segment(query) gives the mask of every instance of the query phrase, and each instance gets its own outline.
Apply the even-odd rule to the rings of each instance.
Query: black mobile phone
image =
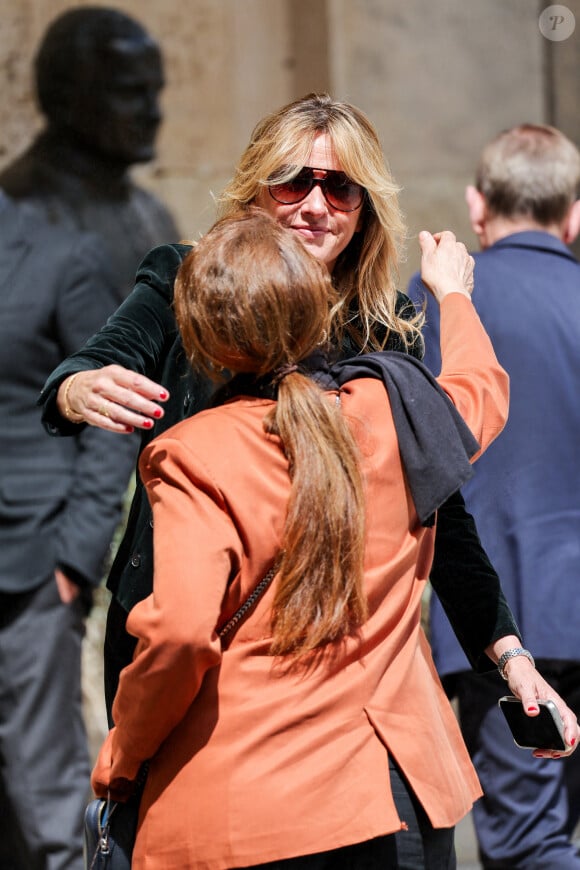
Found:
[[[568,748],[564,738],[564,725],[557,708],[555,704],[549,700],[537,702],[540,711],[538,715],[533,717],[527,716],[519,699],[512,696],[503,696],[498,702],[510,728],[514,741],[520,748],[557,750],[564,751]]]

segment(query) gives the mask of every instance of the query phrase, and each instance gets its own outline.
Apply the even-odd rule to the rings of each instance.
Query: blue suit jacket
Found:
[[[468,510],[473,514],[484,546],[501,579],[503,588],[522,633],[525,644],[540,658],[580,660],[580,369],[580,266],[564,243],[544,232],[523,232],[506,237],[485,251],[475,255],[475,287],[472,299],[511,382],[510,416],[503,433],[475,465],[475,475],[462,489]],[[436,596],[431,605],[431,636],[436,663],[441,675],[467,669],[469,665],[453,634]],[[425,363],[437,374],[440,366],[437,306],[428,293]],[[415,302],[421,302],[426,292],[417,275],[413,277],[408,291]]]

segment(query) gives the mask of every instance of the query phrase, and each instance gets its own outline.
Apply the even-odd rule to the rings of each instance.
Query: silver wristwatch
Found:
[[[499,659],[497,665],[498,670],[502,678],[507,681],[508,678],[505,673],[505,668],[508,661],[512,658],[519,656],[525,656],[531,663],[534,668],[535,664],[532,654],[524,648],[519,647],[510,649],[503,653]]]

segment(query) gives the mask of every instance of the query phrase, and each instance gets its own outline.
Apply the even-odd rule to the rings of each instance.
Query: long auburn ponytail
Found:
[[[292,486],[284,532],[284,554],[281,566],[281,576],[274,599],[272,653],[303,652],[339,638],[359,625],[366,617],[366,603],[362,587],[365,503],[356,445],[338,403],[330,401],[309,378],[294,372],[280,382],[277,405],[272,413],[270,430],[280,435],[289,462]]]
[[[340,408],[339,395],[330,398],[297,365],[330,335],[336,295],[325,267],[310,254],[300,240],[258,208],[243,215],[219,221],[190,252],[179,270],[175,290],[175,312],[184,347],[193,366],[216,379],[224,369],[234,373],[271,374],[278,387],[277,403],[264,419],[264,430],[279,436],[288,461],[292,483],[283,535],[282,552],[272,618],[272,655],[301,654],[353,632],[364,620],[367,610],[363,584],[365,499],[356,443]]]

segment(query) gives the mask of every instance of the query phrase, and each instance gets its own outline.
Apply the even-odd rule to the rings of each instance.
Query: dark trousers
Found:
[[[128,634],[126,630],[127,612],[113,596],[110,602],[107,614],[104,644],[104,688],[106,708],[109,727],[113,727],[112,707],[118,684],[121,670],[131,663],[137,642],[136,638]]]
[[[433,829],[427,817],[395,763],[391,759],[390,764],[391,788],[400,817],[408,826],[408,830],[324,852],[256,865],[245,870],[455,870],[454,828]]]
[[[454,828],[433,828],[424,810],[395,762],[390,757],[389,767],[391,786],[394,800],[400,819],[407,824],[408,830],[403,830],[392,835],[396,846],[397,858],[392,867],[398,870],[456,870],[456,857],[454,845]],[[426,765],[429,759],[425,759]]]
[[[398,868],[396,848],[393,836],[391,835],[329,851],[256,865],[243,870],[389,870],[389,868]]]
[[[530,750],[522,750],[515,745],[502,713],[497,704],[498,698],[510,692],[506,683],[497,674],[481,675],[467,673],[456,676],[453,684],[458,700],[462,732],[480,779],[484,795],[474,806],[473,816],[483,868],[491,870],[580,870],[580,856],[569,839],[580,817],[580,753],[576,752],[570,758],[558,760],[533,758]],[[576,663],[537,661],[538,669],[576,714],[580,716],[580,666]]]
[[[87,604],[81,597],[69,605],[62,605],[55,581],[53,577],[32,592],[14,595],[0,592],[0,869],[5,870],[83,870],[82,839],[83,816],[89,790],[89,761],[81,704],[81,648]]]

